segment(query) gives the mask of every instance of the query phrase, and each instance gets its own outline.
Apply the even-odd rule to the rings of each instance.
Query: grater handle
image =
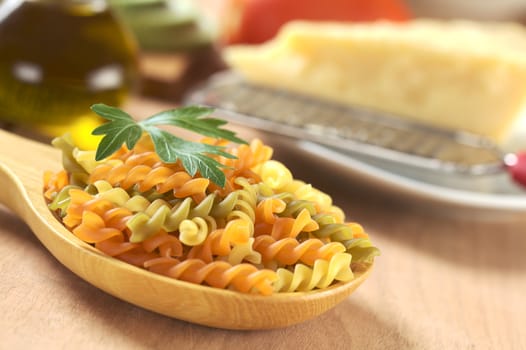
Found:
[[[513,154],[509,154],[504,157],[504,163],[512,179],[518,184],[526,188],[526,151],[522,151],[524,152],[520,152]]]

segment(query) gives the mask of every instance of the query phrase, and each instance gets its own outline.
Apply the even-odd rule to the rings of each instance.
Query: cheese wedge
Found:
[[[258,46],[233,46],[225,48],[224,57],[227,63],[250,82],[297,92],[341,103],[361,106],[396,114],[402,117],[441,127],[463,130],[487,136],[498,142],[506,138],[513,124],[525,109],[526,101],[526,29],[518,24],[506,23],[482,23],[462,20],[442,21],[421,19],[403,23],[378,22],[363,24],[349,24],[302,22],[290,22],[274,40]]]

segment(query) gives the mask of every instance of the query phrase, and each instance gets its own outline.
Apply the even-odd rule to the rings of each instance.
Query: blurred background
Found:
[[[187,91],[216,72],[225,68],[220,53],[223,47],[237,43],[260,43],[271,38],[285,22],[295,19],[317,19],[353,21],[371,21],[381,19],[403,21],[418,17],[437,18],[465,18],[485,21],[490,20],[526,22],[526,0],[326,0],[321,7],[319,1],[311,0],[103,0],[42,0],[38,1],[4,0],[0,3],[0,121],[5,128],[24,127],[46,135],[56,135],[68,130],[81,133],[99,122],[89,111],[89,105],[99,102],[120,106],[131,96],[138,95],[178,103]]]
[[[149,47],[148,39],[144,38],[143,46],[150,53],[143,65],[143,71],[149,83],[143,86],[145,93],[161,97],[180,98],[180,92],[188,86],[186,79],[197,80],[213,71],[223,68],[221,60],[215,55],[222,46],[239,43],[260,43],[274,35],[282,24],[292,19],[320,19],[352,21],[371,21],[380,19],[395,20],[408,20],[416,18],[456,19],[460,18],[481,21],[511,21],[526,24],[526,0],[467,0],[463,1],[451,0],[332,0],[323,3],[325,9],[320,10],[319,1],[283,0],[168,0],[175,12],[183,13],[183,7],[195,16],[197,29],[201,33],[190,41],[194,44],[187,47],[197,63],[191,66],[190,75],[179,81],[179,73],[187,67],[170,59],[164,60],[159,48]],[[166,88],[161,85],[149,84],[164,80],[155,74],[157,68],[162,67],[162,63],[173,66],[171,70],[176,78],[174,86]],[[136,33],[147,29],[135,28]],[[168,80],[166,75],[162,74]]]

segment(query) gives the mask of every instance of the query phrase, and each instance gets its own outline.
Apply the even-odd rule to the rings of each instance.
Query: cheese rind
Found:
[[[465,21],[414,20],[406,23],[377,22],[366,24],[350,24],[295,22],[288,24],[273,41],[259,46],[232,46],[225,49],[224,56],[227,63],[251,82],[289,90],[345,104],[358,105],[383,111],[428,124],[467,131],[487,136],[501,143],[526,105],[526,30],[518,24],[504,23],[480,23]]]

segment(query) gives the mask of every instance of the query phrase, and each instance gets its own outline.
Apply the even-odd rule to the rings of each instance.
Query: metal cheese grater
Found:
[[[188,95],[185,103],[206,105],[216,108],[217,115],[235,123],[274,133],[311,141],[336,149],[343,153],[359,155],[434,171],[442,171],[446,173],[478,175],[493,174],[503,171],[505,155],[489,140],[480,136],[463,132],[436,128],[404,120],[394,116],[365,109],[340,105],[317,100],[291,93],[249,84],[233,73],[228,72],[215,75],[203,86]]]

